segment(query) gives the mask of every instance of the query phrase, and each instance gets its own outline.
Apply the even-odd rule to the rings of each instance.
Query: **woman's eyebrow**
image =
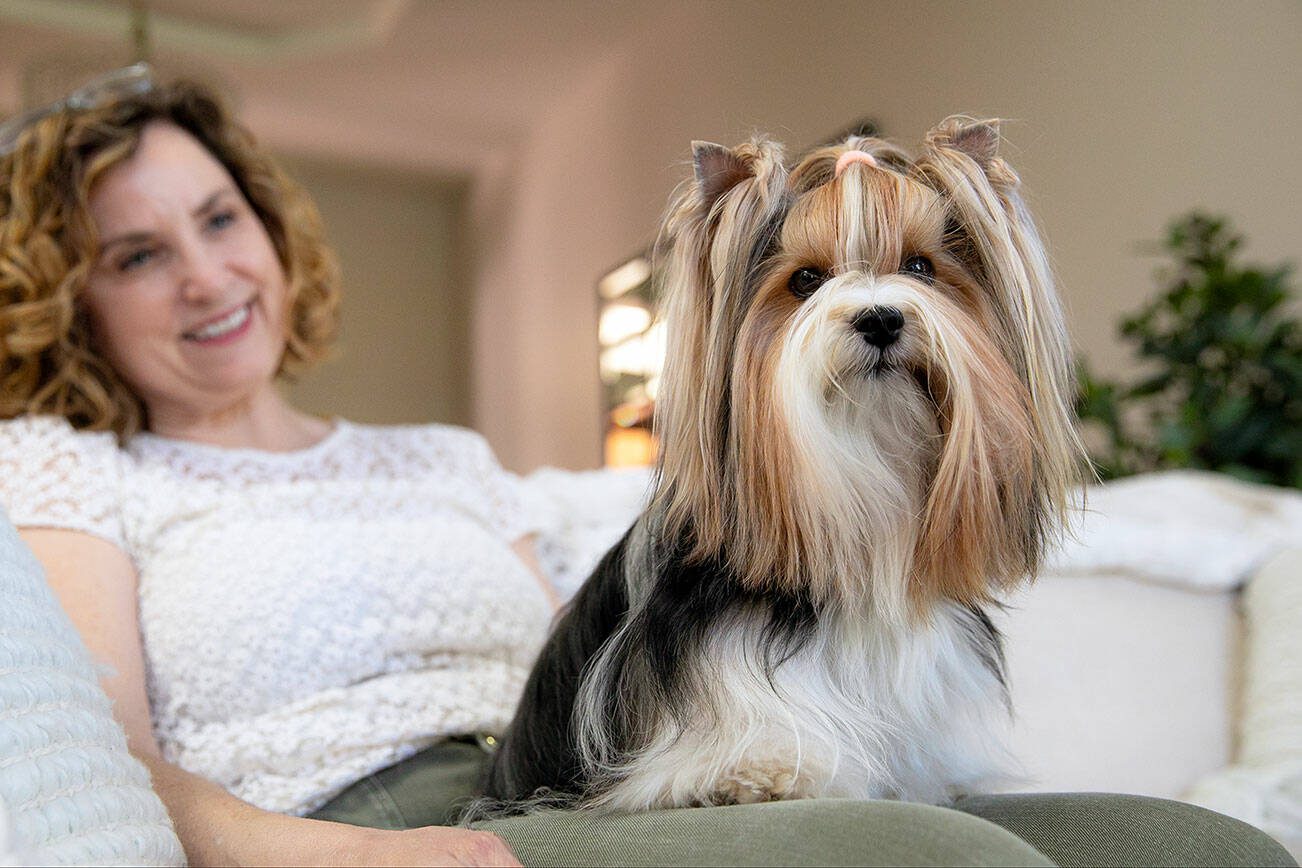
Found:
[[[100,244],[100,252],[102,253],[115,246],[127,244],[134,244],[148,241],[153,238],[153,232],[146,230],[139,230],[125,233],[119,236],[114,237]]]
[[[210,194],[197,208],[193,210],[192,215],[197,218],[203,215],[217,205],[224,196],[234,192],[229,186],[223,186]]]
[[[151,240],[154,234],[152,230],[134,230],[101,242],[100,247],[101,253],[117,245],[141,243]],[[219,204],[223,197],[234,192],[230,187],[222,187],[208,195],[199,206],[192,211],[192,217],[199,218]]]

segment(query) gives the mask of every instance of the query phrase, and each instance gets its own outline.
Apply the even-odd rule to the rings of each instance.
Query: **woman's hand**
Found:
[[[453,827],[432,826],[399,831],[367,829],[359,827],[344,827],[343,838],[330,859],[324,862],[309,857],[304,863],[343,866],[511,866],[517,868],[521,864],[503,840],[493,833]]]

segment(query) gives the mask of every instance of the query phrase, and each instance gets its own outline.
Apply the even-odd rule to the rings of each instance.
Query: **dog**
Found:
[[[1014,772],[1004,739],[1011,712],[1001,639],[987,612],[1006,590],[1028,579],[1061,529],[1077,488],[1083,453],[1071,413],[1074,385],[1068,339],[1043,246],[1019,191],[1019,177],[999,155],[998,122],[953,117],[929,132],[917,159],[881,139],[859,137],[813,151],[788,168],[779,145],[761,137],[735,148],[694,142],[694,173],[670,208],[659,246],[669,347],[656,414],[661,450],[650,504],[563,611],[533,670],[490,771],[487,797],[518,806],[532,800],[617,812],[814,797],[885,798],[938,804],[998,786]]]

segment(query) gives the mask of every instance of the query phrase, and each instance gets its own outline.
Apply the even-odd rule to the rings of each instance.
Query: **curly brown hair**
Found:
[[[80,430],[113,430],[123,441],[147,424],[144,405],[93,347],[88,317],[79,299],[99,250],[88,208],[89,195],[97,180],[136,151],[143,128],[151,121],[166,120],[189,133],[226,168],[270,235],[287,280],[289,304],[286,344],[278,374],[289,377],[325,357],[337,331],[339,292],[338,264],[325,239],[320,215],[308,194],[285,174],[211,90],[194,82],[175,82],[90,109],[61,111],[37,121],[22,133],[13,152],[0,158],[0,419],[27,414],[59,414]]]

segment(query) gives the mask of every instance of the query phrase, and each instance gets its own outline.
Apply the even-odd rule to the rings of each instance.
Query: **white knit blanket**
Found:
[[[1183,797],[1261,827],[1284,843],[1298,859],[1302,859],[1302,541],[1297,547],[1284,550],[1262,566],[1246,586],[1241,600],[1245,623],[1245,636],[1237,746],[1234,764],[1199,780]]]
[[[1070,535],[1050,557],[1045,572],[1069,575],[1124,575],[1138,580],[1202,591],[1221,592],[1241,587],[1263,563],[1285,548],[1302,546],[1302,492],[1242,482],[1226,476],[1198,471],[1170,471],[1133,477],[1087,489],[1084,508],[1072,524]]]
[[[128,753],[124,733],[114,720],[89,655],[45,581],[41,568],[0,510],[0,686],[0,865],[182,865],[185,857],[161,802],[151,789],[147,770]]]
[[[540,563],[564,599],[570,597],[593,570],[601,556],[622,536],[642,509],[650,493],[651,473],[644,469],[599,470],[575,472],[543,467],[526,478],[523,493],[539,533],[536,548]]]

